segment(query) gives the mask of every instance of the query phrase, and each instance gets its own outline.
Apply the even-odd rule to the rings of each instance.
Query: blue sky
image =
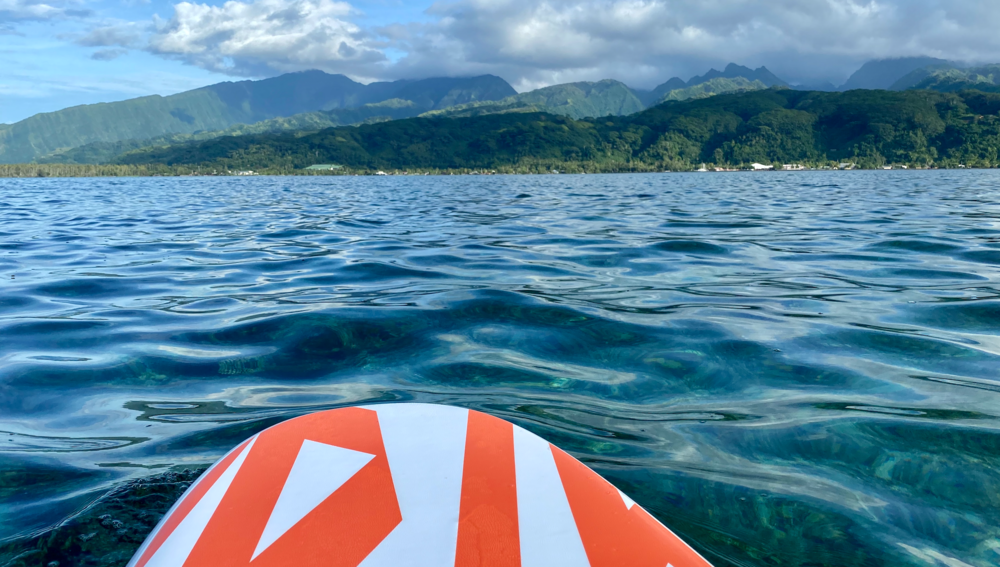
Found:
[[[74,105],[107,102],[155,94],[166,95],[223,81],[245,78],[209,71],[176,59],[167,58],[135,48],[110,60],[92,57],[109,48],[81,46],[74,42],[96,26],[118,22],[149,23],[157,15],[167,20],[173,13],[175,3],[163,0],[141,1],[104,0],[76,3],[91,13],[74,17],[53,18],[46,20],[14,19],[5,25],[3,14],[4,4],[0,0],[0,53],[4,62],[0,75],[0,123],[11,123],[40,112],[54,111]],[[431,2],[405,2],[398,0],[353,1],[358,13],[352,18],[367,27],[381,26],[401,21],[414,22],[429,21],[425,11]],[[214,1],[205,3],[218,6],[225,2]]]
[[[438,2],[395,0],[187,0],[0,0],[0,123],[13,122],[39,112],[155,94],[166,95],[222,81],[273,76],[284,72],[316,68],[364,81],[490,73],[502,76],[519,91],[562,82],[613,78],[646,89],[675,76],[686,78],[731,61],[750,66],[764,65],[790,82],[830,81],[840,83],[863,62],[872,58],[927,55],[962,61],[1000,62],[1000,3],[995,0],[443,0]]]

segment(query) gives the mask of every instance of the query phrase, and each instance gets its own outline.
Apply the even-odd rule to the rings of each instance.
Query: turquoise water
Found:
[[[1000,557],[1000,173],[967,171],[488,177],[0,180],[0,540],[17,540],[59,523],[120,483],[170,468],[207,464],[254,431],[304,412],[362,403],[416,401],[458,404],[509,419],[549,439],[593,466],[719,565],[998,565]]]

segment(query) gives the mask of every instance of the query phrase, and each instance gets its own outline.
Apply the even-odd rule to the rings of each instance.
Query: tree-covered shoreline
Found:
[[[34,164],[19,164],[0,166],[0,179],[85,178],[170,177],[226,177],[265,176],[326,177],[374,176],[382,175],[391,176],[511,175],[584,174],[602,175],[638,173],[692,173],[699,170],[660,170],[635,164],[624,164],[620,167],[589,168],[577,162],[536,162],[501,167],[497,169],[436,169],[370,170],[307,171],[299,169],[270,169],[252,172],[238,171],[220,171],[205,167],[181,167],[146,170],[140,169],[111,169],[101,166]],[[764,172],[749,169],[705,170],[710,173],[792,174],[813,171],[825,171],[842,173],[881,169],[885,168],[866,168],[858,166],[846,171],[830,166],[821,166],[792,171],[773,170]],[[952,166],[954,167],[906,168],[910,171],[934,169],[996,169],[1000,166]]]

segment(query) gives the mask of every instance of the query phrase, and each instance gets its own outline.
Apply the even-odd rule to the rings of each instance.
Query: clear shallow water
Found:
[[[382,401],[441,402],[480,409],[527,427],[585,460],[720,565],[997,565],[1000,554],[1000,174],[971,172],[487,177],[0,180],[0,540],[21,537],[61,521],[119,483],[169,467],[207,463],[258,429],[307,411]]]

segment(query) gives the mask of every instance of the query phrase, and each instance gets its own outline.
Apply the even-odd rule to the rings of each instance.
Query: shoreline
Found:
[[[436,170],[359,170],[317,171],[313,170],[225,172],[226,173],[183,170],[172,172],[160,170],[138,170],[133,172],[117,171],[102,171],[104,166],[74,165],[49,165],[18,164],[8,166],[0,165],[0,179],[60,179],[83,178],[158,178],[169,177],[176,178],[229,177],[236,178],[259,177],[413,177],[436,176],[477,176],[590,175],[643,174],[754,174],[758,175],[775,174],[873,172],[883,171],[910,172],[984,170],[998,170],[1000,166],[984,167],[965,166],[949,167],[936,167],[818,168],[758,170],[746,169],[718,169],[674,171],[666,170],[627,169],[607,171],[518,171],[504,168],[486,171],[482,170],[446,169]],[[13,167],[22,171],[10,171]]]

